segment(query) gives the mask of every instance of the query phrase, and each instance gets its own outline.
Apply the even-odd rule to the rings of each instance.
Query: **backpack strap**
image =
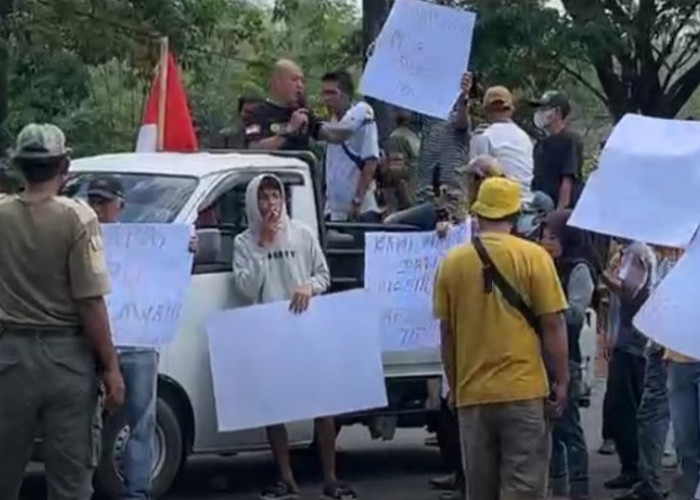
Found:
[[[478,255],[483,265],[483,270],[485,289],[486,293],[490,293],[494,284],[500,291],[506,301],[514,308],[518,311],[536,333],[540,336],[540,330],[539,321],[536,315],[527,304],[520,294],[505,278],[494,264],[483,243],[479,237],[474,237],[472,241]]]

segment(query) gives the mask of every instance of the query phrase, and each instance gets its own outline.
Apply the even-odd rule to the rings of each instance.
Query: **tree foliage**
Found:
[[[0,117],[6,131],[3,149],[21,126],[29,121],[54,121],[66,129],[77,155],[132,149],[144,101],[158,55],[158,40],[166,35],[180,65],[204,147],[213,144],[222,129],[236,126],[236,99],[242,92],[263,94],[272,62],[282,56],[297,58],[310,75],[311,82],[327,69],[354,66],[359,52],[359,20],[352,0],[326,0],[278,1],[273,8],[244,0],[43,0],[18,0],[12,13],[8,13],[3,24],[8,58],[5,66],[10,96],[7,114]]]
[[[580,53],[594,68],[605,94],[599,96],[616,119],[629,112],[662,117],[674,117],[688,101],[700,84],[700,0],[562,0],[568,15],[563,21],[563,28],[570,30],[573,39],[582,49]]]

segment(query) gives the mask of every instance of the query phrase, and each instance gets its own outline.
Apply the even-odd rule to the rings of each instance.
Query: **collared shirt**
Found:
[[[83,201],[57,196],[42,201],[29,201],[17,195],[0,195],[0,319],[5,322],[25,326],[52,327],[78,327],[81,323],[77,301],[101,297],[110,293],[109,275],[103,252],[103,245],[100,228],[95,212]]]
[[[341,144],[328,144],[326,151],[325,165],[326,195],[326,213],[330,215],[332,220],[345,220],[352,209],[358,183],[367,162],[379,160],[379,154],[378,133],[373,110],[367,102],[360,101],[352,106],[343,116],[339,123],[350,125],[354,131],[350,139]],[[361,212],[374,211],[378,209],[375,193],[376,185],[372,182],[364,197],[360,208]]]

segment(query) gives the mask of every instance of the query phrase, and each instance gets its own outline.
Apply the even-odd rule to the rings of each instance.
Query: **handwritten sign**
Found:
[[[107,265],[109,269],[112,293],[106,298],[115,345],[124,346],[158,347],[169,342],[175,335],[186,291],[189,286],[193,255],[187,250],[191,231],[188,225],[170,224],[103,224],[102,229]]]
[[[290,312],[288,302],[278,302],[224,311],[212,316],[205,327],[209,338],[209,349],[219,432],[234,431],[382,407],[387,406],[387,401],[379,338],[379,310],[371,295],[362,289],[315,297],[306,313],[295,315]]]
[[[383,351],[403,351],[436,348],[439,344],[439,330],[437,321],[433,318],[433,288],[435,276],[440,260],[451,247],[467,242],[469,235],[468,225],[463,225],[452,229],[445,239],[438,238],[435,232],[407,233],[368,233],[366,237],[365,258],[365,288],[374,294],[382,306],[381,321],[382,345]]]
[[[611,135],[601,156],[599,168],[591,175],[570,220],[570,225],[605,234],[669,247],[686,248],[700,223],[700,136],[700,123],[680,120],[668,120],[627,114],[618,124]]]
[[[397,0],[394,5],[376,42],[374,51],[368,61],[361,82],[361,93],[426,115],[447,119],[460,92],[459,87],[461,77],[467,69],[468,65],[476,16],[472,12],[433,4],[418,0]]]
[[[673,350],[696,359],[700,359],[700,345],[698,333],[698,324],[700,324],[700,309],[698,305],[698,281],[700,277],[700,237],[696,236],[685,254],[672,269],[667,276],[652,293],[650,297],[642,307],[634,319],[634,325],[647,336],[660,344]]]

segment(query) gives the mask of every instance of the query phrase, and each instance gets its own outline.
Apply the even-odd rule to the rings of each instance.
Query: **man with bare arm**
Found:
[[[290,301],[290,310],[298,315],[307,309],[312,298],[326,291],[330,284],[330,272],[319,243],[313,232],[306,226],[289,218],[286,211],[284,187],[280,179],[272,175],[262,175],[253,179],[248,185],[246,195],[246,206],[249,228],[235,239],[233,263],[234,281],[239,290],[252,303],[265,303],[286,300]],[[315,420],[316,438],[323,468],[324,486],[321,498],[329,500],[349,500],[357,498],[351,488],[336,479],[335,423],[332,416]],[[295,500],[301,497],[291,467],[287,432],[284,424],[267,427],[267,434],[280,475],[280,482],[262,492],[260,500]]]

